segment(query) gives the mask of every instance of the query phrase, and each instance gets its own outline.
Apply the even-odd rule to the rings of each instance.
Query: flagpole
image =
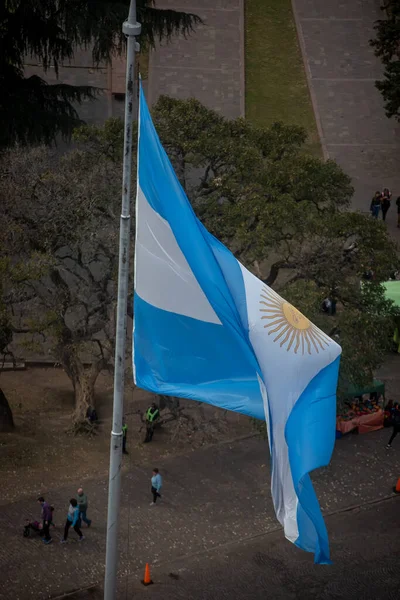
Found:
[[[132,161],[132,127],[134,102],[135,62],[135,51],[139,49],[135,39],[141,32],[141,26],[136,20],[136,0],[131,0],[128,19],[123,23],[122,30],[127,39],[126,91],[125,106],[123,169],[122,190],[122,204],[120,220],[119,260],[117,314],[115,352],[114,393],[113,400],[113,414],[110,449],[110,461],[107,526],[106,559],[104,591],[104,600],[115,600],[117,583],[118,543],[121,484],[122,440],[125,356],[127,325],[127,307],[129,272],[130,218],[131,173]]]

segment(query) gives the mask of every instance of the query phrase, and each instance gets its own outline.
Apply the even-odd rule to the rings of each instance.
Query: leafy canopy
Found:
[[[227,121],[195,100],[181,101],[162,97],[154,109],[156,127],[196,212],[210,230],[227,245],[246,266],[289,300],[330,336],[335,336],[343,348],[340,390],[349,383],[364,384],[372,379],[374,370],[381,364],[390,345],[396,311],[390,301],[385,300],[382,282],[388,279],[399,264],[396,246],[388,235],[384,224],[362,214],[350,212],[350,203],[353,191],[349,178],[333,160],[325,162],[304,154],[305,132],[300,128],[277,123],[265,130],[253,127],[244,120]],[[337,304],[336,316],[327,316],[320,307],[327,296]],[[374,274],[373,282],[361,284],[365,273],[372,270]]]
[[[374,371],[381,363],[390,344],[395,312],[391,303],[385,300],[381,281],[385,281],[398,266],[396,247],[389,237],[383,223],[349,210],[352,189],[349,177],[332,161],[325,162],[303,154],[305,132],[300,128],[277,123],[265,130],[253,127],[241,118],[230,122],[193,99],[184,101],[162,97],[155,106],[153,115],[158,132],[194,208],[206,227],[225,243],[246,266],[294,304],[322,329],[341,343],[343,350],[341,381],[362,384],[371,379]],[[111,120],[103,127],[81,127],[75,134],[80,147],[62,159],[53,157],[48,150],[13,150],[7,154],[0,183],[0,191],[6,202],[6,217],[22,235],[13,238],[19,245],[20,256],[33,251],[45,254],[49,261],[49,276],[29,283],[35,299],[34,310],[44,317],[40,326],[51,333],[63,364],[101,346],[109,348],[115,334],[111,327],[115,296],[123,127],[119,120]],[[336,316],[327,316],[320,308],[326,296],[337,302]],[[374,271],[374,280],[361,284],[366,271]],[[64,353],[71,349],[72,358]]]
[[[62,84],[49,85],[39,76],[24,77],[23,69],[25,56],[33,57],[43,66],[44,72],[53,67],[57,75],[60,66],[73,60],[75,52],[79,47],[92,48],[94,64],[109,60],[113,53],[121,54],[125,48],[125,40],[121,28],[128,15],[130,0],[3,0],[0,6],[0,109],[2,116],[2,126],[0,130],[0,148],[9,146],[17,141],[24,144],[51,143],[58,133],[67,138],[71,135],[73,128],[81,123],[74,106],[85,98],[94,99],[97,90],[88,86],[74,86]],[[169,40],[174,34],[188,35],[201,20],[195,15],[178,11],[158,9],[153,0],[137,0],[137,19],[142,25],[141,44],[153,47],[157,39]]]
[[[343,348],[341,375],[342,387],[350,382],[363,384],[371,380],[374,370],[381,364],[390,345],[395,312],[391,302],[386,300],[381,282],[387,280],[398,266],[396,248],[383,223],[349,210],[353,191],[349,178],[333,160],[325,162],[302,153],[306,135],[301,128],[277,123],[265,130],[253,127],[242,118],[230,122],[193,99],[183,101],[161,97],[154,108],[153,117],[162,142],[197,214],[209,230],[225,243],[247,267],[291,301],[324,331],[338,339]],[[79,132],[79,138],[93,154],[119,159],[122,145],[122,125],[114,120],[107,128],[83,127]],[[326,296],[338,303],[336,316],[327,316],[320,309]],[[374,280],[361,286],[365,273],[371,269],[374,273]]]
[[[3,209],[0,213],[0,231],[10,231],[3,244],[9,264],[16,255],[21,263],[26,264],[34,257],[43,265],[43,272],[37,273],[30,269],[20,284],[17,296],[10,288],[4,300],[7,321],[14,336],[14,352],[32,351],[36,356],[45,353],[61,364],[72,381],[75,393],[74,421],[80,422],[84,420],[88,406],[93,404],[94,384],[100,371],[106,367],[112,355],[114,335],[114,312],[116,301],[116,283],[118,259],[118,222],[121,188],[121,163],[76,150],[62,157],[45,147],[25,148],[17,147],[2,153],[0,168],[0,193]]]

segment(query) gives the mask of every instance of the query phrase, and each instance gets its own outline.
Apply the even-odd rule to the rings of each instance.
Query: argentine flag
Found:
[[[288,539],[304,550],[314,552],[316,563],[329,563],[329,543],[326,529],[309,474],[312,470],[329,463],[335,440],[336,390],[341,348],[295,308],[241,265],[229,250],[208,232],[195,215],[156,133],[141,88],[140,97],[135,269],[134,318],[134,376],[136,385],[151,392],[193,399],[261,419],[266,419],[272,463],[271,491],[276,514]]]

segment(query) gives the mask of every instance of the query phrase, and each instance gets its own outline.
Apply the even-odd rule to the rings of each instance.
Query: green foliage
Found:
[[[346,293],[350,295],[345,303],[338,301],[337,312],[335,316],[328,316],[321,311],[322,297],[329,295],[329,288],[321,288],[314,280],[300,279],[286,285],[281,292],[284,296],[288,300],[311,319],[315,324],[338,342],[342,348],[342,354],[338,393],[339,401],[343,398],[350,384],[357,386],[367,385],[373,380],[374,370],[383,363],[386,354],[391,348],[391,342],[393,334],[393,323],[398,311],[393,307],[393,303],[385,299],[385,291],[383,286],[375,282],[365,282],[361,286],[359,280],[353,284],[345,279],[339,282],[342,294]]]
[[[22,144],[33,144],[41,142],[51,143],[58,132],[65,140],[69,137],[73,128],[82,123],[72,103],[80,103],[85,99],[92,99],[96,97],[97,89],[86,86],[76,87],[64,84],[49,85],[44,80],[37,76],[26,77],[9,65],[3,68],[0,74],[0,84],[2,88],[2,93],[0,99],[0,109],[2,116],[2,127],[0,131],[0,148],[10,146],[15,142]]]
[[[245,265],[281,293],[329,335],[336,337],[343,348],[341,382],[362,384],[372,379],[373,371],[382,363],[385,353],[390,347],[395,312],[391,302],[384,300],[384,291],[379,283],[388,279],[399,264],[396,246],[388,235],[384,224],[362,214],[349,211],[353,190],[349,178],[333,160],[325,162],[306,155],[303,151],[306,135],[300,127],[275,124],[267,129],[255,128],[241,119],[229,122],[194,100],[180,101],[161,97],[154,109],[154,117],[158,132],[195,209],[207,228],[228,245]],[[325,315],[320,308],[326,296],[337,301],[337,313],[335,317]],[[369,270],[374,271],[374,283],[361,286],[364,273]],[[193,166],[198,176],[193,179]]]
[[[97,92],[96,88],[60,84],[50,85],[38,76],[25,78],[23,72],[25,56],[31,56],[42,66],[45,72],[52,67],[57,75],[60,66],[73,60],[74,54],[78,47],[92,47],[94,65],[109,60],[112,55],[125,52],[125,37],[122,33],[122,24],[128,16],[130,0],[8,0],[0,6],[1,51],[0,56],[0,111],[2,115],[2,126],[0,130],[0,148],[10,146],[16,142],[24,144],[51,143],[59,133],[65,138],[69,138],[73,129],[82,123],[73,105],[85,99],[93,99]],[[153,47],[157,39],[169,40],[174,34],[188,35],[201,20],[196,15],[170,10],[156,9],[153,0],[137,0],[138,21],[142,23],[141,43],[146,47]]]
[[[123,152],[124,126],[122,120],[118,119],[108,119],[103,126],[81,126],[75,129],[73,133],[73,140],[84,147],[86,153],[90,153],[94,157],[100,157],[103,159],[107,159],[116,164],[122,163]],[[137,124],[133,122],[133,154],[135,155],[137,135]]]
[[[47,257],[33,251],[23,262],[17,262],[7,257],[0,259],[0,359],[11,356],[10,345],[12,343],[14,328],[12,322],[12,306],[14,302],[18,302],[24,295],[24,287],[26,283],[32,279],[39,279],[45,275],[47,268]],[[0,247],[3,254],[12,247],[5,245],[5,236],[0,236]],[[10,233],[6,231],[6,236]]]
[[[231,122],[193,100],[181,101],[162,97],[154,108],[154,118],[157,130],[196,212],[209,230],[229,246],[241,262],[295,305],[319,327],[339,341],[343,348],[341,382],[363,384],[371,380],[374,370],[380,365],[389,346],[395,313],[391,303],[385,300],[381,282],[387,280],[399,264],[396,247],[383,224],[367,216],[349,211],[352,189],[349,177],[332,161],[325,162],[304,154],[305,132],[300,127],[275,124],[267,129],[255,128],[241,118]],[[0,193],[5,199],[7,225],[0,230],[14,232],[8,241],[13,253],[39,252],[51,259],[47,281],[30,283],[43,308],[43,317],[38,327],[46,328],[56,340],[61,362],[69,365],[82,352],[107,342],[109,349],[114,334],[112,327],[115,303],[119,204],[123,139],[121,122],[112,119],[103,127],[82,127],[75,133],[79,148],[60,159],[43,149],[11,151],[3,156],[3,175],[0,179]],[[327,316],[320,308],[326,296],[337,302],[336,316]],[[374,281],[361,285],[365,272],[374,271]],[[94,276],[93,263],[102,267]],[[72,312],[80,316],[71,321]]]
[[[376,55],[381,59],[384,66],[384,80],[375,82],[377,89],[381,92],[385,102],[385,109],[388,117],[394,117],[400,121],[400,54],[399,50],[400,44],[400,0],[387,0],[382,8],[386,13],[386,18],[377,21],[374,27],[376,34],[376,38],[370,41],[371,45],[374,49]]]
[[[14,331],[25,334],[20,344],[35,350],[45,342],[55,358],[64,365],[71,378],[78,377],[83,369],[83,357],[104,365],[108,358],[112,347],[113,323],[112,315],[116,296],[117,252],[121,172],[121,164],[93,152],[75,150],[61,157],[47,149],[40,147],[28,149],[18,148],[3,152],[0,170],[0,194],[3,200],[3,210],[0,214],[0,231],[4,231],[3,246],[9,257],[18,256],[22,266],[13,266],[13,276],[23,290],[19,298],[11,295],[6,302],[14,307]],[[38,337],[39,333],[47,335]]]

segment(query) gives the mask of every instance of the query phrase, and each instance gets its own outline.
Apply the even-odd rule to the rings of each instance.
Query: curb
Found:
[[[240,97],[240,116],[245,118],[246,110],[245,94],[246,92],[245,69],[245,7],[244,0],[239,0],[239,46],[240,62],[239,71],[240,89],[241,90]]]
[[[262,532],[218,545],[212,548],[196,552],[178,557],[171,562],[173,562],[186,560],[206,555],[209,553],[240,544],[249,542],[283,530],[283,529],[279,524],[266,531]],[[322,517],[327,518],[343,513],[350,512],[357,509],[391,500],[397,497],[393,492],[391,495],[369,501],[363,504],[351,505],[343,508],[339,508],[330,512],[323,513]],[[154,562],[154,564],[161,567],[171,563],[164,562],[160,561],[159,563]]]
[[[307,83],[312,105],[317,128],[318,134],[320,141],[324,160],[328,160],[329,156],[324,135],[321,119],[315,92],[313,87],[311,71],[308,63],[305,42],[300,18],[297,11],[296,4],[296,0],[291,0],[292,10],[293,15],[297,32],[297,36],[301,52]]]
[[[99,585],[100,584],[91,584],[89,585],[81,588],[77,588],[73,590],[64,593],[60,595],[54,596],[49,596],[50,600],[60,600],[74,596],[83,592],[96,591],[103,592],[103,591]]]

